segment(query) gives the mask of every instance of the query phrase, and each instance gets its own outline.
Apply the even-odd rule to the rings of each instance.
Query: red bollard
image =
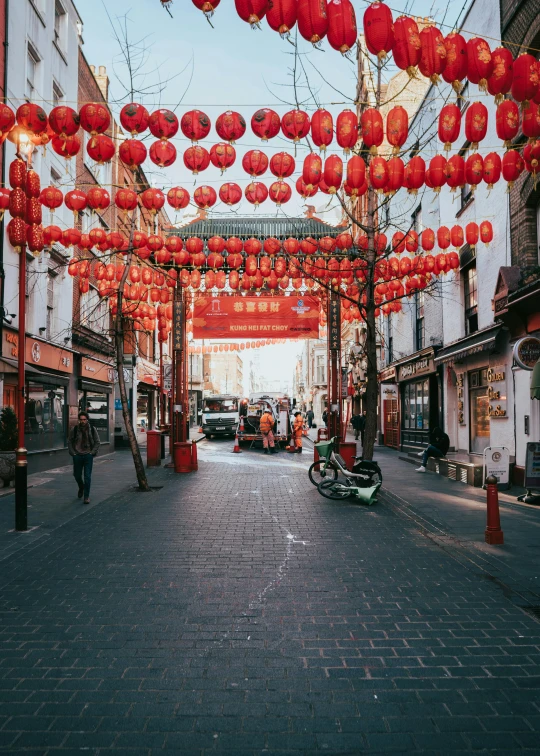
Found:
[[[147,431],[146,438],[147,436],[147,467],[161,466],[161,433],[158,431]]]
[[[504,535],[500,523],[500,519],[498,497],[497,479],[493,476],[489,476],[486,480],[487,492],[487,524],[485,532],[485,542],[492,545],[504,545]]]
[[[192,441],[191,458],[191,467],[192,471],[198,471],[198,462],[197,445],[196,441]]]
[[[174,442],[174,467],[175,473],[189,473],[192,471],[191,460],[191,444],[188,442]]]

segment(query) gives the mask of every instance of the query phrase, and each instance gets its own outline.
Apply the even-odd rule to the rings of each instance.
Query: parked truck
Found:
[[[273,432],[276,444],[289,443],[291,435],[290,416],[292,409],[291,399],[287,396],[280,393],[263,393],[252,394],[248,399],[242,400],[240,407],[240,423],[238,433],[239,444],[262,442],[262,434],[259,428],[260,419],[263,413],[267,410],[271,413],[275,421]]]
[[[239,419],[239,415],[240,397],[232,395],[214,395],[203,398],[202,415],[202,428],[203,432],[208,439],[213,436],[227,436],[234,437],[237,430]]]

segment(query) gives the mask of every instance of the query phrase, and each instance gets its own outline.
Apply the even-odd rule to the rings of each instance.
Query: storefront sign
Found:
[[[162,388],[166,391],[171,391],[172,389],[173,366],[172,363],[167,363],[163,365],[163,386]]]
[[[285,337],[289,339],[312,338],[317,339],[319,335],[319,317],[320,301],[313,296],[265,297],[223,296],[219,297],[201,296],[196,298],[194,304],[193,333],[194,339],[211,338],[232,338],[261,337],[268,338]]]
[[[396,399],[398,393],[396,384],[389,384],[387,385],[381,386],[381,394],[384,399]]]
[[[514,344],[513,351],[513,356],[517,365],[523,369],[532,371],[540,358],[540,339],[533,337],[525,337],[520,339]]]
[[[395,380],[396,376],[396,371],[395,367],[389,367],[384,369],[379,372],[379,382],[391,381]]]
[[[399,366],[398,371],[398,381],[403,381],[413,377],[420,376],[434,372],[434,364],[433,359],[427,357]]]
[[[112,365],[87,357],[81,357],[81,377],[84,379],[93,380],[110,383],[114,382],[115,376],[115,371]]]
[[[497,480],[498,484],[505,485],[509,485],[509,474],[510,456],[508,448],[504,447],[486,447],[484,451],[484,482],[488,476],[494,476]]]
[[[184,314],[184,303],[181,301],[174,301],[173,304],[173,348],[175,351],[184,349],[184,325],[185,321]]]
[[[341,313],[340,298],[331,298],[329,304],[328,329],[329,327],[329,346],[332,351],[338,351],[341,346]]]
[[[527,445],[525,468],[525,478],[524,485],[526,489],[540,489],[540,443],[530,442]]]
[[[464,373],[456,373],[457,397],[457,401],[458,421],[460,425],[465,425],[464,400]]]
[[[46,369],[51,369],[62,372],[72,374],[73,372],[73,353],[69,351],[54,346],[49,343],[27,338],[25,355],[27,363]]]
[[[503,418],[507,417],[507,402],[505,366],[499,366],[495,367],[490,367],[487,372],[488,390],[488,402],[489,400],[488,413],[490,418]]]

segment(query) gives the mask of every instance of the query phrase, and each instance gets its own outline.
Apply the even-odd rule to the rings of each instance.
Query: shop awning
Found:
[[[469,356],[484,351],[493,351],[496,346],[496,341],[497,337],[502,330],[502,326],[496,325],[473,334],[441,349],[435,358],[435,364],[439,364],[451,361],[458,361],[464,359]]]
[[[535,365],[533,369],[531,377],[530,394],[531,399],[536,399],[540,400],[540,359]]]
[[[18,374],[18,360],[6,357],[2,357],[0,360],[0,373],[11,374]],[[25,364],[25,374],[41,374],[41,371],[36,368],[32,367],[31,365]]]

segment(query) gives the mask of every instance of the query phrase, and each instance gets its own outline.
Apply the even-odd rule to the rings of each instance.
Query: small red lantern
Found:
[[[176,147],[170,142],[166,140],[161,140],[153,143],[150,148],[149,155],[151,161],[160,167],[168,167],[176,161],[177,154]]]
[[[419,69],[423,76],[429,79],[435,86],[440,82],[440,76],[446,67],[446,49],[443,36],[439,29],[432,25],[424,27],[420,32],[421,50],[421,57],[419,63]]]
[[[238,204],[242,198],[242,193],[241,189],[238,184],[234,183],[226,183],[221,186],[219,190],[219,197],[221,201],[230,206]]]
[[[270,170],[280,180],[290,177],[293,173],[295,169],[295,161],[293,157],[286,152],[280,152],[273,155],[270,161]]]
[[[268,195],[268,190],[264,184],[260,182],[252,182],[244,189],[244,194],[247,200],[253,205],[258,206],[267,199]]]
[[[211,122],[208,116],[203,112],[199,110],[192,110],[187,112],[183,115],[180,123],[180,127],[184,135],[194,143],[207,137],[210,131],[211,126]]]
[[[359,155],[353,155],[349,160],[347,164],[347,182],[352,189],[358,190],[362,187],[366,180],[366,168],[364,160]]]
[[[385,194],[390,195],[394,194],[404,186],[404,181],[405,167],[402,159],[397,156],[394,156],[387,161],[388,174],[388,181],[384,188]]]
[[[408,115],[406,110],[401,106],[395,106],[388,112],[386,120],[386,139],[393,148],[393,153],[398,154],[401,148],[406,142],[408,135]]]
[[[451,149],[452,145],[459,137],[461,125],[461,112],[458,106],[452,102],[443,106],[439,115],[438,126],[438,135],[441,142],[444,143],[444,148],[447,152]]]
[[[210,162],[210,156],[207,150],[203,147],[199,145],[194,145],[185,150],[183,157],[184,165],[191,170],[194,175],[197,175],[198,173],[207,169]]]
[[[427,228],[422,231],[421,236],[421,243],[422,249],[426,252],[433,250],[435,243],[435,232],[431,229]]]
[[[54,152],[60,156],[65,158],[68,160],[77,155],[81,148],[81,141],[77,135],[74,135],[65,139],[57,136],[52,139],[52,145]]]
[[[298,30],[303,38],[315,45],[319,43],[326,35],[328,30],[327,3],[320,0],[298,0],[297,16]]]
[[[502,175],[504,180],[508,182],[508,189],[510,190],[523,171],[525,166],[523,158],[517,150],[508,150],[504,155],[502,159]]]
[[[347,156],[355,146],[358,139],[358,120],[356,114],[349,109],[347,109],[339,113],[336,124],[336,137],[338,144],[344,151]]]
[[[260,150],[254,149],[256,150],[250,150],[246,152],[242,160],[242,165],[244,169],[250,176],[255,177],[263,175],[266,171],[269,163],[268,158],[265,153]]]
[[[236,152],[233,146],[229,143],[221,142],[211,147],[210,152],[210,160],[214,166],[220,168],[222,175],[225,171],[225,170],[233,165],[236,159]]]
[[[488,117],[488,112],[486,106],[482,103],[477,101],[470,104],[466,111],[465,128],[466,139],[471,143],[471,149],[474,150],[478,149],[478,143],[484,139],[487,133]]]
[[[115,205],[126,213],[135,209],[138,203],[138,198],[136,192],[130,189],[125,188],[117,190],[115,197]]]
[[[279,116],[274,110],[268,108],[264,108],[255,112],[251,120],[251,128],[255,135],[262,139],[263,142],[273,138],[279,134],[281,123]]]
[[[385,58],[392,49],[394,44],[394,27],[392,14],[389,8],[385,3],[379,2],[374,2],[364,11],[363,23],[365,39],[368,50],[371,54],[376,56],[381,60]]]
[[[98,134],[102,134],[108,130],[110,125],[111,119],[109,111],[105,106],[98,103],[88,103],[83,105],[79,113],[80,119],[80,124],[83,129],[94,137]]]
[[[293,110],[286,113],[281,120],[281,128],[284,135],[295,142],[297,142],[308,135],[310,130],[310,119],[307,113],[301,110]]]
[[[16,114],[17,122],[22,128],[34,135],[39,135],[46,131],[48,123],[47,116],[43,108],[33,103],[25,103],[19,107]]]
[[[3,102],[0,106],[0,139],[2,142],[6,138],[9,133],[13,128],[15,124],[15,114],[12,109]]]
[[[413,17],[401,15],[397,18],[394,24],[394,35],[393,56],[396,66],[402,70],[406,70],[410,78],[414,77],[416,68],[420,61],[422,50],[420,36],[418,26]]]
[[[431,183],[435,193],[439,193],[442,187],[446,184],[447,178],[447,160],[443,155],[437,154],[431,160],[429,166],[429,174]]]
[[[291,187],[285,181],[277,181],[272,184],[269,189],[268,194],[271,200],[276,203],[278,207],[290,200],[292,193]]]
[[[170,206],[177,211],[186,208],[190,200],[190,196],[188,191],[183,188],[179,187],[174,187],[168,191],[167,196],[167,201]]]
[[[146,160],[147,154],[147,149],[142,141],[134,139],[129,139],[122,143],[119,148],[119,156],[123,163],[129,167],[133,172]]]
[[[50,186],[44,189],[43,189],[40,195],[40,200],[43,205],[52,211],[58,208],[62,205],[63,201],[63,196],[62,192],[58,188],[53,186]]]
[[[375,157],[371,159],[369,166],[369,176],[371,185],[377,192],[382,193],[385,189],[389,180],[389,174],[387,161],[381,157]]]
[[[495,97],[495,102],[499,103],[503,101],[505,95],[510,91],[513,78],[513,57],[511,51],[504,47],[498,47],[491,53],[493,66],[493,73],[488,77],[487,88],[489,93]]]
[[[215,10],[218,6],[221,0],[192,0],[195,7],[203,12],[207,18],[212,16]]]
[[[530,101],[534,98],[538,91],[539,85],[539,75],[538,64],[534,56],[528,53],[523,53],[516,58],[513,65],[513,78],[511,90],[512,96],[516,101],[521,103]]]
[[[451,229],[450,233],[451,239],[451,243],[455,248],[459,249],[463,246],[464,240],[464,235],[462,227],[455,224]]]
[[[232,144],[234,143],[243,136],[246,130],[246,123],[242,115],[234,111],[229,110],[219,116],[216,121],[216,130],[219,136],[222,140],[227,141]]]
[[[384,136],[383,121],[381,114],[377,109],[369,107],[361,113],[360,124],[361,134],[365,145],[369,150],[372,155],[377,155],[377,148],[382,144]]]
[[[250,26],[255,27],[259,25],[261,19],[265,16],[268,4],[266,0],[235,0],[236,11],[242,20],[250,24]]]
[[[111,138],[103,134],[99,134],[92,138],[87,145],[87,153],[91,159],[100,165],[111,161],[115,153],[115,148],[114,143]]]
[[[506,148],[510,147],[512,141],[517,135],[519,131],[519,109],[515,102],[511,100],[503,100],[498,106],[496,112],[496,126],[497,136],[502,139]]]
[[[44,235],[45,243],[48,247],[52,244],[60,242],[62,238],[62,231],[58,226],[52,225],[44,228]]]
[[[468,63],[467,44],[463,36],[458,33],[450,33],[444,40],[446,51],[446,65],[442,75],[443,80],[452,85],[453,89],[459,94],[462,88],[462,81],[466,78],[468,69]]]
[[[454,155],[447,161],[447,183],[453,192],[459,187],[465,186],[465,162],[462,155]]]
[[[483,159],[483,179],[486,184],[488,189],[491,190],[495,184],[499,181],[501,175],[502,163],[501,158],[497,152],[491,152]]]
[[[291,29],[296,25],[297,16],[297,4],[296,0],[273,0],[268,6],[266,12],[266,17],[269,25],[272,30],[278,32],[283,39],[289,37]]]
[[[143,105],[136,103],[129,103],[123,107],[120,113],[120,121],[123,128],[133,136],[144,132],[148,127],[150,117],[148,111]]]
[[[467,55],[468,59],[467,70],[467,77],[470,82],[477,85],[481,91],[487,91],[488,80],[491,76],[493,72],[493,63],[491,51],[487,42],[483,38],[476,37],[468,40],[467,45]]]
[[[314,113],[311,120],[311,133],[314,144],[322,151],[325,151],[327,146],[332,142],[334,129],[332,114],[324,108],[319,108]]]
[[[318,184],[311,185],[311,188],[308,188],[303,178],[299,177],[296,182],[296,190],[299,195],[304,199],[312,197],[318,192]]]
[[[425,160],[419,155],[415,155],[408,163],[405,168],[404,184],[407,188],[408,193],[413,194],[417,194],[418,190],[423,186],[425,177]]]
[[[333,0],[327,4],[328,28],[327,33],[329,43],[332,48],[340,52],[344,56],[356,43],[358,34],[354,8],[350,0]]]
[[[326,159],[324,164],[323,179],[328,189],[329,194],[335,194],[340,187],[342,182],[343,170],[343,161],[336,155],[331,155]]]
[[[72,211],[75,215],[83,210],[87,207],[87,197],[85,193],[81,191],[77,190],[72,190],[74,191],[67,192],[64,199],[65,204],[68,209]]]
[[[50,111],[49,118],[49,124],[53,132],[57,135],[65,138],[73,135],[77,133],[80,127],[80,120],[78,112],[67,106],[57,106]]]
[[[529,139],[529,143],[534,143],[540,136],[540,112],[539,105],[533,101],[528,101],[530,102],[523,107],[522,120],[522,130],[524,135]]]
[[[439,247],[444,250],[450,246],[451,242],[451,234],[449,230],[446,226],[441,226],[437,231],[437,242]]]
[[[150,115],[148,124],[150,131],[157,139],[166,140],[173,138],[177,133],[179,129],[179,122],[177,116],[171,111],[167,109],[158,109]]]
[[[308,192],[318,185],[322,174],[322,161],[319,155],[313,153],[309,153],[304,160],[303,166],[302,177],[306,188]]]
[[[466,227],[466,239],[467,243],[473,250],[478,242],[479,234],[479,228],[477,222],[469,222]]]
[[[165,196],[160,189],[152,188],[147,188],[141,195],[141,201],[143,205],[151,214],[155,215],[158,211],[162,209],[165,203]]]
[[[480,223],[479,229],[479,233],[481,241],[487,246],[493,239],[493,228],[491,222],[487,220]]]

